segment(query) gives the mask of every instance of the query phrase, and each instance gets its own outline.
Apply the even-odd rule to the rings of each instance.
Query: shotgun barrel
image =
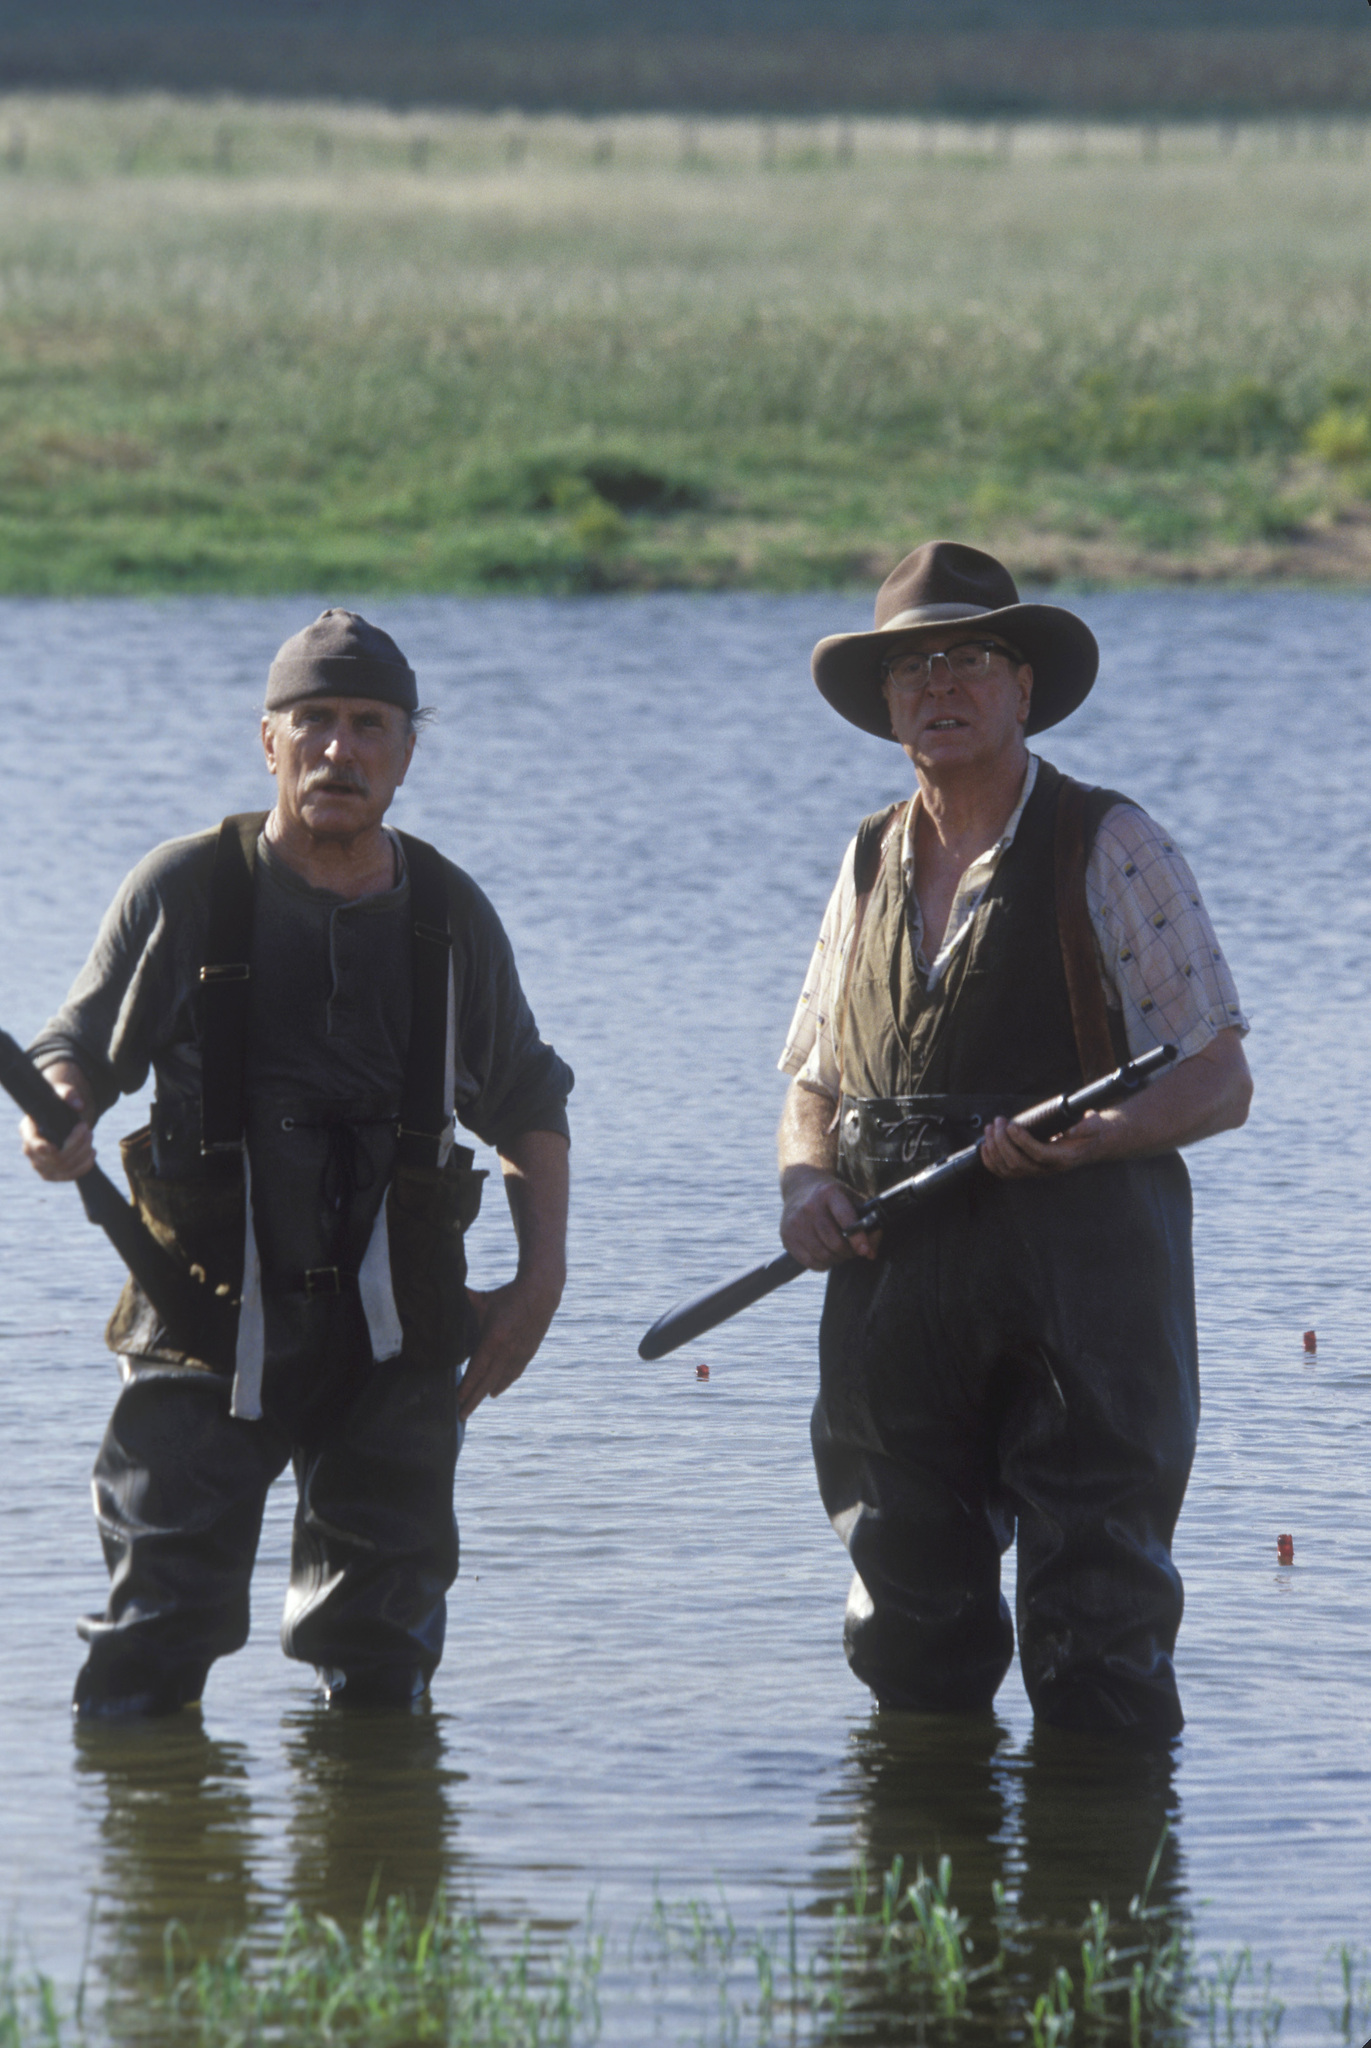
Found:
[[[787,1252],[667,1311],[646,1333],[639,1346],[640,1359],[655,1361],[742,1311],[806,1269]],[[1165,1045],[1151,1050],[1083,1088],[1051,1098],[1017,1115],[1014,1121],[1037,1138],[1046,1139],[1071,1129],[1085,1114],[1127,1098],[1176,1058],[1176,1047]],[[884,1228],[899,1217],[928,1203],[941,1192],[973,1176],[980,1167],[979,1143],[958,1152],[872,1198],[860,1209],[854,1230],[869,1232]]]

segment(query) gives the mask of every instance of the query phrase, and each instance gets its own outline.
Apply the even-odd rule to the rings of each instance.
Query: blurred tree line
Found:
[[[1025,0],[512,0],[44,0],[0,0],[0,89],[49,88],[226,92],[603,113],[637,108],[726,113],[839,111],[1203,116],[1217,114],[1352,112],[1371,108],[1371,12],[1357,0]]]

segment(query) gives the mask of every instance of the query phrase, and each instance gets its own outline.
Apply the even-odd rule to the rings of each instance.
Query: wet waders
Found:
[[[831,1272],[820,1331],[821,1376],[811,1429],[821,1496],[857,1570],[844,1627],[849,1662],[884,1704],[929,1710],[986,1708],[1013,1656],[1014,1627],[999,1588],[1001,1555],[1018,1534],[1018,1641],[1028,1696],[1041,1720],[1070,1728],[1168,1738],[1183,1725],[1171,1658],[1182,1610],[1182,1587],[1169,1550],[1193,1455],[1199,1411],[1188,1175],[1178,1155],[1096,1166],[1058,1179],[1002,1182],[983,1177],[893,1239],[875,1264],[856,1260]],[[1084,896],[1084,866],[1101,816],[1121,798],[1109,791],[1085,792],[1044,763],[1018,829],[943,980],[930,992],[913,963],[898,835],[882,814],[858,835],[858,886],[863,905],[845,1000],[838,1170],[858,1190],[870,1192],[973,1140],[985,1121],[1105,1072],[1127,1050],[1101,990]]]
[[[454,1375],[390,1361],[374,1366],[332,1430],[313,1443],[298,1443],[268,1418],[248,1422],[229,1415],[230,1383],[224,1376],[150,1364],[135,1371],[120,1393],[98,1455],[93,1482],[97,1518],[111,1581],[106,1615],[79,1624],[91,1652],[77,1680],[77,1711],[162,1713],[199,1699],[213,1660],[243,1647],[249,1632],[249,1588],[268,1488],[293,1460],[298,1494],[281,1642],[286,1655],[317,1667],[326,1689],[341,1689],[350,1702],[404,1703],[423,1691],[443,1654],[447,1589],[458,1574],[458,1533],[451,1500],[460,1437]]]

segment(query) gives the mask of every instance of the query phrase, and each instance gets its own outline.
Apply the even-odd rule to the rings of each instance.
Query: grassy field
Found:
[[[1371,152],[1361,125],[1193,128],[531,119],[185,100],[33,98],[0,101],[0,589],[15,592],[800,586],[870,580],[918,538],[940,531],[990,544],[1030,579],[1367,579],[1371,574]]]

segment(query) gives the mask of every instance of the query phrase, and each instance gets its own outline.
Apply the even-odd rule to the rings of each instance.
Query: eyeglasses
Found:
[[[930,683],[935,662],[944,661],[951,676],[960,681],[976,680],[988,674],[995,658],[1000,655],[1013,664],[1020,660],[1014,650],[1002,644],[988,641],[965,641],[945,650],[910,651],[891,658],[882,664],[884,673],[897,688],[908,690],[920,689]]]

